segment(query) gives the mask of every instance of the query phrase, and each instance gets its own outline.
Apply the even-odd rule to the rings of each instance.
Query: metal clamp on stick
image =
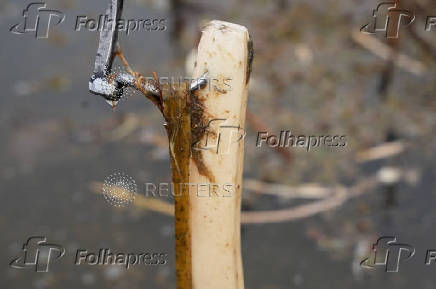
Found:
[[[125,88],[131,87],[141,92],[162,110],[162,97],[160,87],[155,73],[155,82],[150,81],[131,69],[122,53],[118,40],[118,30],[116,24],[121,18],[124,0],[111,0],[106,11],[106,15],[107,23],[110,23],[109,27],[104,27],[100,32],[99,43],[94,68],[94,72],[89,81],[89,88],[90,92],[104,97],[109,104],[114,108],[122,96]],[[119,73],[112,72],[113,63],[116,56],[120,58],[126,68],[127,72]],[[191,91],[195,90],[207,83],[205,76],[193,82],[190,87]]]

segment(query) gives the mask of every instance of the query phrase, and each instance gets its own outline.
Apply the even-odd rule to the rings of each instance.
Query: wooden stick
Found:
[[[151,99],[161,111],[165,119],[165,126],[168,138],[175,198],[176,270],[178,289],[243,289],[243,280],[240,244],[240,224],[243,160],[243,143],[247,96],[252,56],[252,43],[246,28],[239,25],[213,20],[204,30],[199,44],[193,79],[198,79],[207,74],[207,85],[192,91],[190,82],[162,86],[156,78],[155,85],[160,95]],[[135,73],[140,88],[145,78]]]
[[[192,258],[192,284],[194,289],[243,289],[243,279],[240,238],[240,223],[242,180],[244,147],[243,143],[248,85],[251,68],[252,52],[252,44],[247,29],[242,26],[220,21],[213,21],[204,28],[198,49],[193,78],[201,77],[207,71],[209,86],[194,94],[192,101],[200,105],[198,112],[192,111],[191,121],[196,122],[200,119],[207,127],[207,133],[200,136],[196,135],[196,129],[192,129],[194,144],[189,173],[190,187]],[[205,197],[207,190],[201,188],[204,184],[210,184],[210,196]]]

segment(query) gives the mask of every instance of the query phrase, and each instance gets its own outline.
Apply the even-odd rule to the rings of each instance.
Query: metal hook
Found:
[[[111,0],[106,11],[105,19],[108,19],[104,26],[100,31],[99,44],[95,61],[94,72],[89,82],[89,89],[92,93],[103,96],[106,99],[110,101],[119,101],[123,92],[123,88],[131,83],[132,83],[134,77],[129,75],[115,75],[115,77],[110,78],[113,63],[116,53],[115,53],[119,46],[118,43],[118,32],[116,23],[121,17],[123,5],[123,0]],[[105,27],[108,22],[111,27]]]
[[[121,18],[124,0],[111,0],[106,11],[104,27],[100,30],[99,43],[94,68],[94,72],[89,81],[89,89],[91,93],[103,96],[113,107],[120,100],[123,94],[124,88],[131,87],[139,90],[148,96],[155,99],[160,97],[160,90],[154,83],[145,81],[139,82],[136,74],[128,68],[129,72],[119,73],[112,73],[112,66],[116,55],[122,55],[118,40],[118,34],[117,23]],[[191,83],[190,90],[193,91],[198,89],[207,83],[206,74],[199,79]],[[123,56],[120,56],[126,66],[128,65]],[[105,27],[108,22],[110,27]]]

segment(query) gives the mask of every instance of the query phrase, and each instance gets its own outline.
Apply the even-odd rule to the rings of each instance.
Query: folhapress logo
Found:
[[[232,146],[244,140],[246,135],[246,131],[239,125],[226,124],[227,119],[211,119],[207,125],[195,128],[199,130],[204,130],[205,137],[204,140],[202,139],[195,140],[192,145],[194,151],[208,150],[215,151],[216,154],[229,155],[231,150]],[[216,122],[223,122],[218,125],[214,128]]]
[[[119,31],[123,31],[129,36],[131,32],[144,31],[150,32],[157,31],[163,31],[167,30],[166,19],[162,18],[132,19],[123,19],[113,20],[107,15],[99,15],[98,18],[81,15],[76,17],[74,31],[88,31],[92,32],[101,31],[112,31],[115,27]],[[19,23],[12,26],[9,30],[11,33],[18,34],[33,33],[37,39],[44,39],[49,37],[50,28],[59,25],[64,22],[66,16],[62,11],[49,9],[47,8],[47,4],[42,2],[31,2],[22,12],[23,20]]]
[[[361,32],[369,34],[374,34],[377,32],[385,32],[385,36],[388,38],[398,38],[401,24],[405,26],[410,25],[415,19],[415,13],[407,10],[399,9],[396,2],[381,2],[373,12],[373,18],[371,22],[365,25],[361,28]]]
[[[407,26],[413,23],[415,19],[415,13],[411,11],[399,8],[399,1],[394,2],[383,2],[379,4],[375,10],[374,9],[371,22],[363,26],[360,30],[362,33],[369,34],[375,34],[378,32],[384,32],[386,38],[398,38],[399,36],[401,26]],[[425,31],[430,32],[434,26],[436,28],[436,16],[427,16],[425,22]]]
[[[24,245],[23,244],[22,255],[18,257],[10,262],[10,267],[17,269],[21,269],[30,268],[34,267],[36,272],[48,272],[51,263],[63,257],[65,253],[65,249],[59,245],[47,243],[47,237],[30,237]]]
[[[40,2],[38,3],[30,3],[23,11],[23,21],[15,25],[10,28],[10,32],[17,34],[34,33],[36,39],[48,38],[51,25],[55,26],[61,24],[65,18],[65,14],[60,11],[56,10],[46,9],[47,4]]]
[[[398,243],[396,237],[380,237],[377,241],[372,247],[372,251],[371,256],[367,258],[360,263],[363,268],[374,268],[378,266],[384,266],[386,272],[398,272],[399,268],[400,262],[407,260],[413,257],[415,253],[415,249],[411,245]]]

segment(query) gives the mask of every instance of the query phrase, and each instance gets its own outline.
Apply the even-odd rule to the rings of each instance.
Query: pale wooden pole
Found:
[[[244,142],[244,131],[248,84],[251,69],[252,45],[247,29],[242,26],[220,21],[212,21],[204,28],[198,49],[193,76],[194,80],[207,75],[208,84],[190,93],[189,87],[161,86],[157,83],[161,95],[159,99],[153,99],[163,113],[168,137],[175,197],[176,269],[177,271],[177,289],[243,289],[243,278],[240,237],[240,221]]]
[[[197,78],[208,72],[209,85],[204,89],[198,91],[193,98],[201,104],[203,109],[201,118],[205,124],[216,118],[224,121],[214,121],[208,126],[209,131],[208,135],[203,134],[200,143],[211,142],[220,146],[205,150],[196,151],[194,146],[189,169],[189,182],[193,184],[210,184],[215,185],[217,195],[212,193],[210,197],[202,197],[206,194],[197,186],[191,186],[190,195],[191,225],[192,283],[194,289],[240,289],[244,288],[241,256],[240,223],[242,180],[244,148],[244,131],[248,86],[252,55],[252,46],[248,31],[245,27],[227,22],[213,21],[204,28],[198,49],[193,78]],[[224,190],[224,185],[228,189],[230,184],[231,194]]]

